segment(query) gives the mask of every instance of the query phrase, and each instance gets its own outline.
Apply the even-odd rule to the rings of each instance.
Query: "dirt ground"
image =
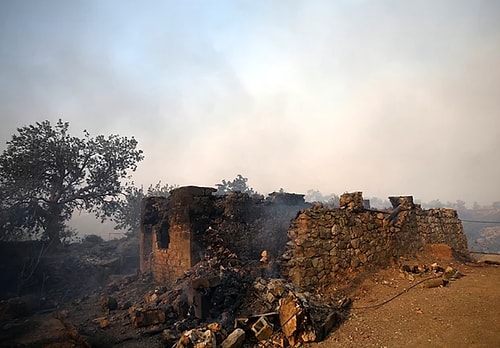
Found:
[[[404,292],[404,290],[421,280],[417,275],[413,281],[401,277],[402,273],[395,269],[384,270],[365,280],[354,294],[353,308],[348,319],[323,342],[306,345],[311,348],[332,347],[500,347],[500,267],[495,265],[461,264],[452,262],[452,266],[465,276],[450,282],[446,287],[424,288],[422,283]],[[379,304],[402,292],[402,294],[384,305],[374,308],[362,308]]]
[[[500,347],[500,266],[481,263],[463,263],[452,259],[439,261],[432,255],[416,260],[403,260],[396,266],[371,274],[359,284],[352,284],[348,295],[353,301],[347,319],[322,342],[303,345],[307,348],[350,347]],[[131,324],[127,309],[104,314],[99,294],[105,289],[100,289],[91,294],[67,303],[60,311],[37,315],[28,320],[22,318],[11,321],[2,326],[0,332],[0,347],[25,346],[45,346],[40,342],[66,342],[57,347],[91,346],[96,347],[168,347],[162,339],[163,327],[155,326],[137,329]],[[423,280],[434,276],[432,272],[416,274],[401,271],[400,264],[415,265],[429,265],[437,261],[443,268],[450,266],[458,270],[461,276],[442,287],[423,287],[431,282]],[[122,282],[128,279],[132,281],[112,294],[121,302],[128,299],[131,304],[138,303],[144,295],[155,286],[146,279],[142,280],[134,275],[120,278]],[[100,317],[109,322],[104,328],[100,326],[102,322]],[[500,263],[500,255],[495,262]]]

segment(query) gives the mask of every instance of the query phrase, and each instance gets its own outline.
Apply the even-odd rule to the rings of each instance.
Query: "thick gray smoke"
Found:
[[[247,2],[219,1],[215,4],[206,2],[150,1],[1,1],[0,5],[0,102],[2,106],[0,139],[3,145],[19,126],[45,119],[70,121],[73,132],[114,133],[138,138],[146,156],[133,180],[147,186],[160,180],[175,184],[209,186],[242,173],[257,191],[267,193],[280,189],[304,193],[312,187],[326,194],[360,190],[368,197],[410,194],[424,201],[435,199],[487,204],[500,199],[498,152],[500,148],[499,100],[497,94],[500,89],[500,4],[493,1],[444,1],[436,2],[356,1],[343,3],[327,1]]]

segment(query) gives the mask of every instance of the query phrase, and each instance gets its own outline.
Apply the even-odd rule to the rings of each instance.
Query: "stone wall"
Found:
[[[467,254],[467,242],[460,222],[455,211],[448,209],[422,210],[420,206],[414,204],[411,196],[389,197],[394,209],[383,211],[367,209],[369,205],[360,192],[345,194],[340,197],[340,208],[328,208],[318,204],[313,206],[305,204],[302,194],[274,193],[265,198],[261,196],[252,197],[239,192],[233,192],[225,196],[212,195],[216,189],[190,186],[173,190],[169,199],[154,197],[145,199],[143,203],[142,228],[140,243],[141,271],[152,273],[156,281],[169,283],[175,280],[200,261],[217,255],[218,250],[228,250],[244,260],[259,260],[263,250],[267,250],[267,258],[280,260],[281,275],[288,278],[298,286],[321,287],[388,265],[399,257],[415,254],[422,250],[426,244],[448,244],[458,253]]]
[[[423,210],[418,206],[417,215],[418,231],[425,244],[437,244],[441,243],[449,245],[459,256],[468,256],[467,238],[463,230],[463,226],[455,210],[447,208]]]
[[[282,274],[298,286],[311,287],[319,287],[329,285],[347,278],[352,278],[367,271],[387,266],[401,256],[417,254],[428,243],[446,243],[459,252],[467,253],[467,242],[456,212],[446,209],[423,210],[414,204],[411,196],[389,197],[393,205],[393,210],[383,211],[368,210],[360,192],[341,195],[339,209],[324,208],[321,204],[302,211],[293,222],[288,234],[290,240],[287,244],[287,249],[283,257]]]
[[[206,230],[214,212],[213,205],[215,189],[189,186],[173,190],[169,198],[157,197],[151,197],[143,200],[140,246],[140,254],[141,260],[140,264],[141,272],[152,273],[157,282],[170,282],[183,275],[185,271],[200,261],[202,253],[200,237]]]

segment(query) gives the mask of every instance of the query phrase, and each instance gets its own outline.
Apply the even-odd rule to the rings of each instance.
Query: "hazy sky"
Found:
[[[126,1],[122,0],[50,1],[1,0],[0,5],[0,151],[18,127],[46,119],[69,121],[73,133],[80,136],[85,128],[93,135],[110,133],[136,137],[146,156],[133,177],[138,184],[162,183],[210,186],[241,173],[258,192],[267,193],[280,189],[304,193],[313,187],[326,194],[362,190],[366,197],[411,194],[424,201],[435,199],[487,203],[500,200],[500,0],[440,1],[310,1],[202,1]]]

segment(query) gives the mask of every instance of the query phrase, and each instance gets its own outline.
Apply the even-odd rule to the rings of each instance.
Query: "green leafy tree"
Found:
[[[0,156],[0,238],[4,240],[24,238],[39,238],[49,241],[52,246],[58,245],[67,223],[75,209],[88,211],[103,219],[111,216],[117,210],[119,197],[123,189],[123,179],[127,179],[129,171],[135,171],[138,162],[143,159],[142,150],[137,149],[137,141],[133,138],[120,137],[116,135],[91,137],[86,130],[82,138],[71,136],[68,131],[70,123],[60,120],[54,125],[46,121],[16,129],[18,133],[7,143],[7,148]]]
[[[222,180],[221,184],[216,184],[217,190],[216,195],[224,195],[230,193],[228,192],[237,191],[251,195],[258,193],[254,189],[249,187],[247,183],[248,179],[239,174],[234,180],[230,181]]]
[[[120,205],[114,216],[114,220],[116,224],[115,229],[118,230],[125,230],[128,235],[138,235],[140,230],[140,221],[142,204],[142,200],[146,197],[156,196],[167,197],[170,195],[170,191],[177,187],[176,185],[162,185],[160,181],[155,186],[150,185],[146,192],[143,187],[135,187],[133,184],[126,187],[124,192],[125,198],[120,203]]]

